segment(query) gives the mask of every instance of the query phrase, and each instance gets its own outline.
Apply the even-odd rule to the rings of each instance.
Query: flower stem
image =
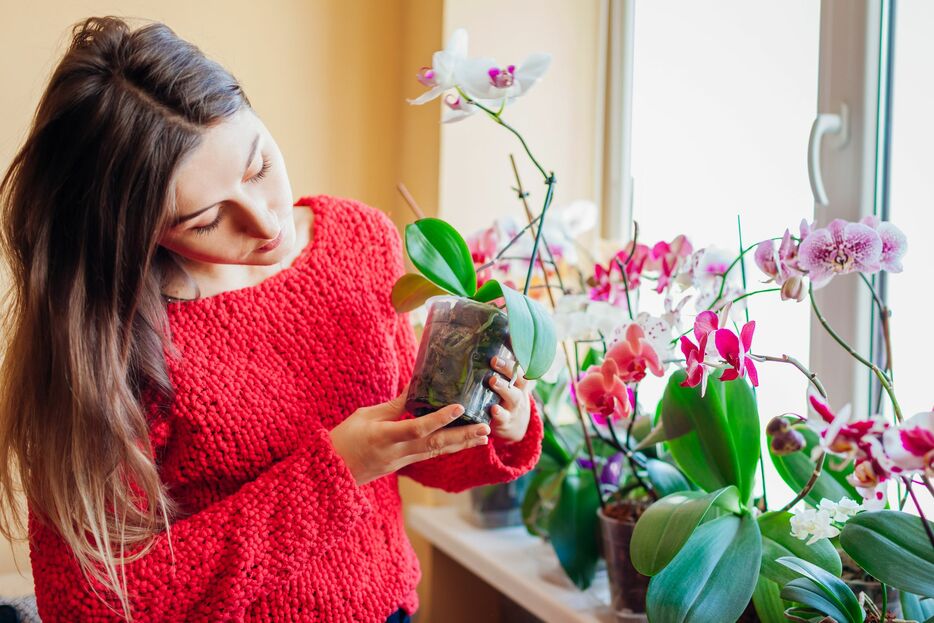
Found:
[[[758,246],[758,243],[741,250],[741,252],[738,257],[734,259],[732,263],[727,268],[721,276],[721,281],[720,287],[717,295],[708,307],[707,310],[712,310],[722,297],[725,289],[725,285],[727,281],[727,277],[733,268],[741,261],[745,254],[754,249]]]
[[[787,363],[794,366],[803,373],[819,392],[823,398],[827,398],[827,394],[822,384],[815,373],[812,372],[796,359],[785,354],[778,357],[763,355],[755,355],[750,353],[750,357],[756,361],[765,362],[774,362]]]
[[[638,223],[634,221],[633,224],[634,229],[632,241],[632,248],[625,262],[621,262],[618,257],[614,259],[621,273],[623,279],[628,313],[631,321],[634,321],[634,315],[630,299],[628,278],[626,272],[625,265],[629,263],[632,259],[636,250],[639,232]],[[609,279],[609,275],[606,277]]]
[[[795,504],[804,499],[814,486],[819,478],[821,474],[826,458],[826,452],[821,452],[814,470],[804,488],[798,493],[796,497],[778,511],[779,512],[785,512],[790,510]]]
[[[844,340],[834,331],[820,311],[815,300],[813,292],[813,286],[809,284],[809,296],[812,308],[818,320],[825,329],[831,336],[841,347],[858,361],[873,371],[888,394],[893,407],[896,419],[900,423],[903,419],[901,409],[894,392],[894,389],[886,374],[877,366],[863,357],[858,353]]]
[[[912,488],[912,483],[910,478],[902,478],[905,484],[908,492],[919,514],[923,526],[932,545],[934,549],[934,532],[926,519],[922,508]]]
[[[516,183],[516,189],[518,196],[522,202],[528,219],[530,223],[534,220],[527,200],[528,194],[523,187],[514,156],[510,153],[510,160]],[[542,239],[551,264],[554,268],[562,293],[566,293],[561,273],[557,264],[554,259],[551,248],[547,241],[542,233]],[[547,274],[543,265],[542,269],[547,281]],[[539,222],[544,224],[544,219]],[[538,258],[543,262],[545,261]]]

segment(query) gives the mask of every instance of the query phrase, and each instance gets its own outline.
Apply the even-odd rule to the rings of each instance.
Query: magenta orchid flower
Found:
[[[627,383],[633,383],[641,381],[646,375],[647,370],[656,376],[661,377],[664,373],[658,354],[647,339],[641,326],[637,323],[632,323],[627,327],[624,339],[616,343],[607,353],[606,357],[615,361],[618,367],[620,378]]]
[[[893,273],[897,273],[903,270],[901,260],[907,250],[907,239],[904,233],[891,222],[883,221],[874,216],[867,216],[860,221],[877,232],[882,242],[881,269]]]
[[[758,377],[757,370],[753,361],[749,356],[756,321],[750,321],[743,326],[739,337],[730,329],[718,329],[715,334],[715,341],[718,352],[730,367],[722,373],[720,380],[728,381],[747,376],[754,387],[758,387]]]
[[[678,236],[670,243],[662,241],[657,243],[652,249],[645,266],[647,270],[659,272],[659,278],[656,288],[656,293],[661,293],[669,287],[673,278],[685,260],[691,256],[693,248],[687,237],[682,234]]]
[[[896,428],[890,428],[883,434],[883,444],[885,452],[894,464],[890,469],[893,473],[923,472],[930,477],[934,477],[934,412],[917,413]]]
[[[621,306],[626,305],[626,294],[627,284],[630,292],[640,285],[642,273],[650,251],[646,245],[638,244],[633,252],[631,242],[622,250],[617,252],[606,268],[601,264],[595,264],[594,269],[595,273],[590,282],[591,286],[590,294],[591,300],[609,302],[614,305]],[[619,276],[614,279],[614,274]],[[622,270],[619,264],[623,264]],[[623,276],[625,270],[625,280]]]
[[[696,346],[690,339],[685,336],[681,336],[681,349],[686,359],[686,366],[687,378],[681,384],[682,387],[692,387],[701,386],[701,396],[705,395],[707,383],[709,375],[708,368],[704,365],[706,348],[708,335],[703,335],[699,337],[699,342]]]
[[[840,275],[854,272],[873,273],[880,270],[883,246],[881,237],[873,228],[863,223],[851,223],[841,219],[835,219],[827,227],[813,230],[801,243],[798,250],[798,265],[807,272],[814,287],[818,288],[827,284],[834,275]]]
[[[615,422],[628,417],[634,412],[634,394],[621,379],[616,361],[608,357],[600,366],[591,366],[577,385],[577,389],[575,397],[580,403],[593,417],[596,422],[606,426],[608,420]]]

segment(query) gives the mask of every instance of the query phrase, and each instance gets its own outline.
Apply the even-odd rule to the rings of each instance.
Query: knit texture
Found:
[[[489,444],[419,462],[359,487],[331,443],[328,431],[360,407],[385,402],[401,392],[411,375],[418,344],[406,314],[398,315],[390,304],[391,286],[404,271],[402,242],[395,226],[383,212],[353,200],[323,195],[302,198],[295,204],[314,211],[311,240],[291,265],[256,285],[167,306],[172,339],[181,357],[167,361],[177,398],[169,412],[152,416],[150,435],[162,479],[184,512],[167,534],[158,534],[151,552],[124,567],[135,621],[293,621],[382,623],[400,607],[413,614],[418,607],[419,563],[405,532],[398,482],[399,475],[451,492],[513,479],[533,468],[541,452],[542,424],[534,404],[527,435],[513,444],[492,436]],[[44,623],[122,621],[94,593],[60,535],[29,514],[31,556],[39,613]]]

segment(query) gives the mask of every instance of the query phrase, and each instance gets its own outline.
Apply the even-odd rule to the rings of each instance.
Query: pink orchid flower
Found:
[[[891,462],[885,454],[880,441],[889,424],[876,415],[859,421],[848,404],[835,413],[826,400],[809,388],[808,400],[809,406],[808,425],[820,435],[822,449],[832,454],[850,459],[868,459],[876,461],[878,466],[876,473],[886,473]]]
[[[751,321],[742,326],[739,338],[731,329],[717,329],[715,336],[716,347],[721,356],[731,367],[722,373],[720,380],[729,381],[748,375],[753,386],[758,386],[758,377],[757,370],[753,361],[749,356],[756,321]]]
[[[646,261],[645,269],[659,272],[659,278],[656,289],[656,293],[661,293],[669,287],[673,278],[685,260],[691,256],[694,248],[684,234],[678,236],[669,243],[662,241],[657,243],[652,249]]]
[[[681,336],[681,349],[686,359],[686,366],[687,378],[681,384],[682,387],[692,387],[701,386],[701,396],[705,395],[707,383],[709,375],[708,369],[704,364],[708,335],[701,335],[697,346],[685,336]]]
[[[798,262],[800,267],[807,271],[812,283],[815,288],[823,287],[835,275],[855,272],[872,273],[880,271],[883,248],[883,243],[878,233],[871,227],[862,223],[853,223],[840,219],[835,219],[827,227],[813,230],[801,243],[798,250]]]
[[[634,395],[621,379],[616,361],[608,357],[600,366],[591,366],[583,378],[577,385],[576,398],[580,400],[580,404],[593,416],[595,421],[606,426],[608,419],[614,422],[629,417],[633,412],[633,401]]]
[[[798,247],[791,235],[790,230],[786,229],[782,241],[776,250],[773,240],[768,240],[761,242],[756,249],[755,260],[758,267],[778,285],[782,286],[791,277],[802,274],[797,265]]]
[[[907,250],[907,239],[904,233],[891,222],[883,221],[874,216],[867,216],[860,221],[877,232],[882,242],[881,269],[889,272],[896,273],[903,271],[901,260]]]
[[[934,412],[917,413],[896,428],[892,427],[885,431],[883,438],[883,445],[886,453],[894,465],[890,468],[893,473],[918,472],[924,472],[930,477],[934,477]]]
[[[627,383],[633,383],[641,381],[646,375],[647,369],[660,378],[664,373],[658,354],[647,339],[641,326],[635,322],[627,327],[624,339],[616,343],[607,353],[606,357],[615,361],[618,367],[620,378]]]

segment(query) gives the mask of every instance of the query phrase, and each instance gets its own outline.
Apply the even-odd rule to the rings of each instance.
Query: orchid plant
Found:
[[[917,488],[934,495],[934,411],[903,417],[893,381],[888,309],[870,280],[878,271],[901,272],[907,237],[893,224],[869,216],[856,223],[837,219],[823,227],[805,221],[783,235],[732,251],[712,247],[696,248],[685,234],[645,245],[636,226],[631,240],[600,261],[576,239],[597,221],[593,205],[579,202],[554,209],[554,221],[544,219],[553,200],[555,177],[537,162],[521,135],[502,118],[507,106],[537,83],[551,62],[547,54],[532,54],[521,66],[501,66],[492,59],[468,59],[466,33],[458,30],[417,77],[429,90],[410,102],[419,105],[443,96],[445,123],[480,113],[513,133],[546,182],[542,210],[533,219],[525,189],[515,167],[517,197],[530,217],[526,227],[504,219],[464,240],[427,218],[407,228],[406,243],[414,263],[428,279],[406,276],[393,292],[397,307],[412,309],[438,288],[488,301],[522,285],[523,305],[547,301],[561,358],[537,368],[536,392],[546,424],[542,457],[523,506],[530,532],[549,537],[566,572],[580,588],[588,587],[595,571],[595,511],[634,493],[654,502],[636,525],[631,548],[633,566],[650,577],[647,611],[652,622],[734,621],[752,604],[763,621],[877,620],[888,610],[842,590],[840,548],[881,583],[899,589],[904,611],[923,613],[934,593],[934,525],[925,518]],[[810,303],[816,319],[842,348],[873,373],[887,396],[893,413],[859,414],[830,400],[818,374],[787,353],[765,354],[755,348],[756,323],[746,306],[751,296]],[[762,430],[756,396],[761,365],[794,365],[807,388],[801,413],[776,416],[764,428],[772,464],[797,495],[780,509],[769,510],[765,495],[755,496]],[[851,274],[870,290],[881,321],[886,357],[880,366],[843,341],[821,311],[813,291]],[[666,380],[664,392],[655,409],[645,410],[639,402],[639,387],[649,376]],[[772,287],[748,289],[745,261],[750,255]],[[552,416],[564,408],[573,409],[580,429],[556,425]],[[661,298],[660,310],[641,311],[641,293],[648,289]],[[887,489],[894,482],[899,488],[898,510],[890,506]],[[433,269],[423,256],[442,257]],[[910,500],[917,515],[901,510]]]

